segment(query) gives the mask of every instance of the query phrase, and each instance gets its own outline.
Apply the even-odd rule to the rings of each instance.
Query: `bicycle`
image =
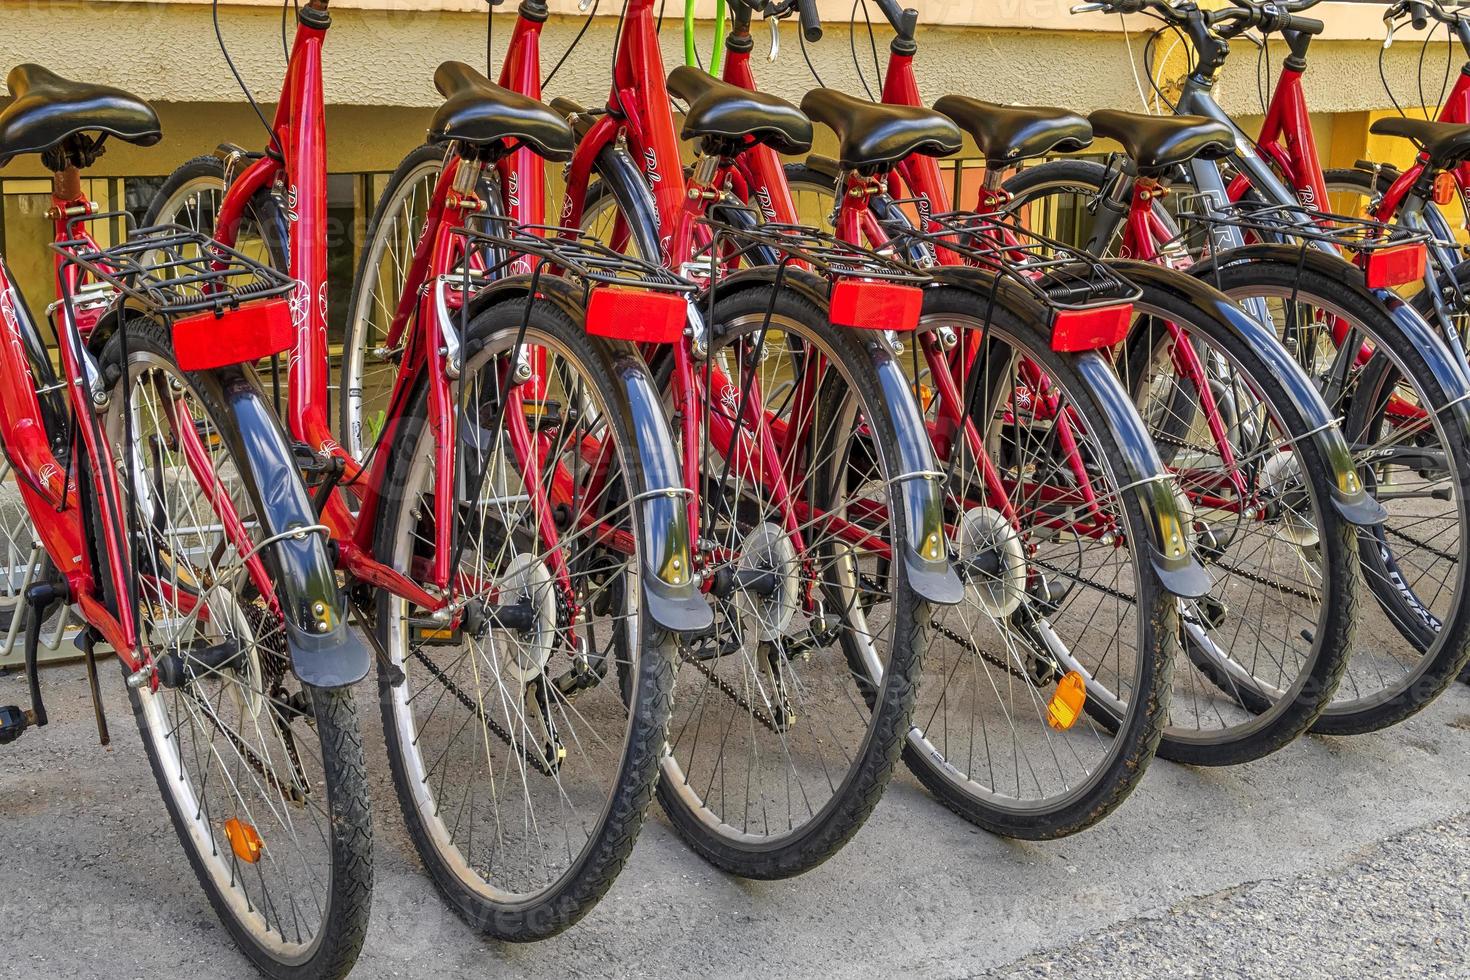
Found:
[[[1470,270],[1456,241],[1454,226],[1443,210],[1459,196],[1462,211],[1470,172],[1459,144],[1470,121],[1470,81],[1463,66],[1433,122],[1409,118],[1378,120],[1370,131],[1411,139],[1420,150],[1414,165],[1405,171],[1369,161],[1359,161],[1350,169],[1330,169],[1323,172],[1323,187],[1338,212],[1357,214],[1427,232],[1428,261],[1422,278],[1424,288],[1408,299],[1418,311],[1438,327],[1447,344],[1463,357],[1469,331],[1464,324],[1465,297],[1470,289]],[[1432,21],[1443,26],[1470,58],[1470,23],[1463,12],[1430,0],[1389,4],[1384,16],[1387,33],[1383,51],[1392,43],[1396,28],[1405,20],[1421,31]],[[1460,675],[1461,680],[1470,684],[1469,666]]]
[[[778,241],[750,243],[737,226],[708,219],[702,187],[722,178],[721,154],[745,142],[799,150],[810,140],[810,124],[794,107],[773,98],[707,104],[708,114],[686,119],[685,133],[706,149],[704,167],[684,182],[657,48],[651,4],[639,0],[624,10],[613,100],[640,105],[641,129],[627,128],[640,168],[612,141],[619,124],[587,114],[572,119],[580,137],[561,223],[575,228],[592,169],[635,196],[642,247],[627,251],[659,262],[705,287],[683,335],[664,346],[646,347],[674,415],[699,546],[696,558],[716,616],[715,632],[681,649],[671,752],[664,761],[658,797],[680,834],[706,859],[746,877],[786,877],[822,862],[857,831],[887,780],[910,708],[913,671],[928,601],[951,601],[959,586],[934,533],[934,467],[915,425],[907,389],[894,381],[893,349],[863,328],[886,312],[903,329],[914,272],[788,228]],[[777,250],[786,259],[780,271],[726,275],[732,260],[714,254]],[[841,330],[829,318],[829,298],[855,315]],[[646,198],[640,166],[657,176],[658,201]]]
[[[1230,178],[1213,161],[1196,159],[1172,173],[1192,190],[1181,208],[1199,231],[1185,239],[1158,197],[1149,202],[1130,200],[1125,189],[1134,179],[1123,167],[1068,160],[1028,169],[1006,183],[1018,207],[1031,207],[1036,217],[1066,212],[1097,249],[1141,248],[1145,237],[1174,261],[1190,262],[1189,249],[1204,257],[1188,270],[1239,301],[1289,345],[1334,412],[1342,417],[1360,479],[1387,507],[1388,517],[1377,529],[1358,533],[1359,566],[1376,603],[1361,612],[1367,641],[1357,644],[1336,696],[1311,729],[1324,734],[1349,734],[1379,729],[1418,711],[1449,684],[1466,656],[1470,613],[1463,598],[1465,425],[1463,373],[1442,335],[1388,288],[1405,275],[1415,279],[1413,256],[1424,247],[1408,241],[1391,254],[1384,229],[1308,207],[1277,173],[1278,168],[1314,201],[1326,198],[1299,84],[1307,47],[1322,24],[1297,12],[1304,4],[1265,6],[1250,3],[1204,12],[1193,3],[1130,2],[1105,8],[1147,11],[1188,34],[1199,55],[1174,108],[1189,120],[1120,116],[1106,120],[1110,134],[1125,135],[1129,127],[1216,127],[1214,138],[1229,145]],[[1294,55],[1280,76],[1258,151],[1209,94],[1229,52],[1229,39],[1251,28],[1287,32]],[[1077,197],[1118,202],[1114,207],[1067,204]],[[1322,231],[1335,225],[1347,230],[1337,237]],[[1360,255],[1356,269],[1343,253]]]
[[[289,342],[288,279],[175,226],[139,229],[118,244],[99,245],[90,230],[128,217],[101,212],[83,193],[81,175],[112,138],[147,147],[161,139],[157,117],[146,103],[119,89],[67,79],[29,63],[13,69],[7,80],[14,101],[0,115],[0,161],[39,153],[50,172],[59,301],[51,308],[62,369],[57,376],[32,316],[0,260],[0,374],[0,439],[49,562],[47,575],[27,590],[26,666],[32,707],[0,707],[0,743],[48,723],[36,663],[41,623],[56,604],[74,605],[84,626],[80,637],[102,742],[109,740],[95,665],[95,644],[104,640],[118,656],[150,766],[193,871],[234,942],[264,974],[281,977],[341,977],[351,969],[363,941],[370,906],[372,837],[365,767],[351,685],[366,675],[371,655],[348,630],[320,527],[298,477],[292,455],[246,364]]]
[[[1361,488],[1343,490],[1339,481],[1356,479],[1341,435],[1326,408],[1285,352],[1221,295],[1179,273],[1113,261],[1106,274],[1126,280],[1135,292],[1129,317],[1111,343],[1104,344],[1164,461],[1172,467],[1197,554],[1217,575],[1208,595],[1184,596],[1171,711],[1157,750],[1166,758],[1198,764],[1232,764],[1273,752],[1301,734],[1326,704],[1347,652],[1354,597],[1350,560],[1351,537],[1331,504],[1361,504]],[[949,193],[934,161],[917,155],[896,161],[887,175],[887,189],[911,198],[895,201],[880,192],[860,207],[840,161],[813,160],[785,168],[793,193],[821,208],[832,200],[832,215],[846,236],[924,250],[942,265],[999,267],[1046,280],[1053,264],[1081,254],[1039,237],[1009,216],[999,178],[1015,161],[1090,144],[1093,128],[1080,116],[1051,108],[1003,107],[959,96],[945,96],[935,107],[971,134],[989,161],[973,212],[951,213]],[[879,106],[848,96],[824,95],[841,106],[838,117],[923,112],[913,68],[917,15],[888,0],[879,2],[895,33]],[[1192,432],[1177,407],[1160,398],[1161,380],[1175,374],[1194,379],[1208,424]],[[979,819],[995,804],[951,789],[952,806]],[[1347,507],[1350,517],[1372,521],[1376,509]],[[1206,382],[1204,363],[1212,364],[1218,377]],[[1301,621],[1298,627],[1283,628],[1282,619]],[[1300,626],[1322,639],[1298,636]]]
[[[153,206],[155,216],[197,210],[200,193],[223,193],[212,228],[216,240],[231,243],[244,227],[296,282],[286,419],[317,485],[313,494],[360,620],[376,647],[382,716],[394,786],[417,852],[448,904],[474,928],[519,942],[554,935],[584,916],[611,885],[637,839],[667,735],[674,635],[707,627],[711,616],[692,575],[685,489],[657,391],[625,338],[649,316],[687,305],[655,271],[566,243],[548,253],[537,230],[498,220],[497,201],[481,194],[482,179],[515,153],[556,160],[570,156],[573,135],[560,117],[538,102],[494,86],[467,65],[448,61],[434,75],[444,99],[429,128],[451,166],[436,184],[436,207],[414,253],[413,278],[389,300],[399,316],[393,389],[375,442],[358,459],[339,445],[328,424],[321,50],[331,20],[324,0],[303,5],[268,151],[254,156],[228,148],[228,184],[210,185],[196,167],[177,172]]]
[[[976,823],[1012,836],[1051,838],[1086,828],[1120,804],[1141,777],[1159,739],[1177,623],[1169,593],[1199,594],[1208,584],[1171,530],[1181,518],[1146,432],[1094,352],[1126,317],[1138,291],[1096,263],[1032,237],[1005,256],[973,245],[986,228],[950,226],[920,242],[911,228],[865,238],[855,231],[865,213],[891,204],[875,177],[901,161],[923,161],[959,147],[955,127],[933,112],[872,106],[820,89],[803,100],[804,111],[837,129],[849,178],[831,217],[840,240],[893,249],[922,265],[934,252],[967,255],[926,291],[917,340],[905,369],[919,393],[935,454],[947,470],[946,531],[967,587],[964,605],[935,613],[927,681],[921,685],[919,714],[905,744],[904,761],[942,801]],[[778,157],[753,146],[739,155],[727,194],[751,202],[765,222],[794,221],[793,203]],[[750,21],[757,9],[775,24],[794,6],[736,4],[722,83],[704,78],[698,105],[715,93],[728,100],[752,89]],[[1033,259],[1034,277],[1015,273],[1021,254]],[[1081,505],[1069,519],[1067,501]]]

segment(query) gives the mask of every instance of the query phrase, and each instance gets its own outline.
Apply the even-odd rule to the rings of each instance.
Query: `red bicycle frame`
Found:
[[[630,0],[624,14],[607,110],[581,139],[568,171],[562,225],[579,226],[588,187],[599,156],[621,136],[651,191],[658,224],[657,232],[660,263],[677,271],[694,258],[699,242],[698,224],[726,178],[742,181],[739,171],[721,166],[718,156],[704,156],[691,179],[686,183],[657,34],[654,0]],[[728,381],[716,367],[708,366],[709,379],[695,363],[689,342],[673,344],[675,398],[680,407],[684,454],[685,487],[700,487],[700,426],[707,416],[711,443],[735,466],[747,466],[770,491],[796,548],[803,550],[801,526],[816,517],[790,494],[788,482],[792,475],[782,460],[790,460],[804,433],[770,419],[762,406],[762,393],[752,381],[744,398],[745,420],[753,433],[754,447],[739,437],[734,421],[708,411],[710,392],[722,390]],[[859,526],[828,514],[824,518],[845,540],[886,551],[887,546]],[[698,527],[699,499],[692,494],[688,502],[690,527]],[[821,357],[813,356],[805,366],[812,378],[821,377]],[[757,146],[770,165],[779,166],[774,153]],[[815,384],[803,383],[798,390],[814,396]],[[798,407],[791,417],[808,417]],[[767,188],[783,186],[769,181]]]
[[[33,372],[26,350],[40,347],[30,312],[20,302],[7,266],[0,259],[0,379],[0,438],[15,469],[17,487],[43,547],[65,581],[68,599],[78,605],[85,619],[111,645],[131,673],[144,668],[149,655],[142,649],[132,604],[128,597],[132,566],[117,475],[104,432],[94,420],[81,343],[83,322],[89,332],[103,312],[100,307],[79,311],[74,300],[85,279],[78,265],[63,264],[58,254],[56,280],[61,322],[57,330],[62,378],[81,436],[77,449],[84,453],[98,501],[100,549],[105,568],[94,567],[83,529],[82,503],[72,469],[61,464],[54,455],[39,393],[41,380]],[[91,239],[75,223],[96,211],[84,195],[75,168],[55,175],[51,211],[56,242]],[[102,601],[100,576],[106,576],[122,593],[115,614]],[[197,445],[198,435],[192,424],[176,427],[187,448],[190,437]]]
[[[280,99],[272,126],[272,150],[248,166],[226,189],[216,224],[216,238],[232,245],[249,206],[258,193],[275,193],[282,203],[289,228],[289,274],[298,282],[291,301],[296,337],[289,359],[286,423],[292,437],[343,469],[342,485],[359,497],[359,509],[355,516],[339,494],[330,494],[321,517],[339,545],[339,564],[351,576],[401,596],[428,610],[442,609],[451,581],[453,495],[435,494],[437,544],[426,579],[439,595],[372,558],[372,537],[391,451],[377,453],[366,471],[337,442],[327,421],[328,391],[325,116],[322,83],[322,48],[330,21],[326,0],[314,0],[301,9]],[[408,331],[391,405],[400,409],[421,377],[428,381],[429,424],[440,449],[435,463],[437,486],[454,486],[453,405],[444,351],[421,330]],[[449,250],[452,231],[481,206],[472,193],[447,193],[456,178],[453,167],[440,176],[444,192],[434,198],[443,207],[430,214],[426,232],[417,245],[411,267],[421,283],[437,257]],[[435,323],[430,294],[407,290],[394,319],[399,335],[416,308],[422,324]],[[398,435],[401,412],[391,411],[381,438],[388,447]]]
[[[1304,68],[1285,65],[1282,69],[1265,114],[1257,144],[1262,154],[1283,176],[1304,207],[1317,210],[1329,210],[1325,180],[1312,129],[1301,80]],[[1248,176],[1240,173],[1230,184],[1230,198],[1237,201],[1251,185]]]
[[[481,160],[448,148],[389,328],[386,344],[401,357],[378,450],[365,469],[336,443],[327,421],[326,176],[321,51],[329,21],[325,0],[315,0],[302,9],[272,130],[274,150],[249,166],[227,189],[216,225],[218,238],[230,245],[251,201],[260,193],[274,193],[284,201],[290,240],[290,273],[298,282],[293,304],[297,337],[289,360],[287,424],[292,436],[343,469],[341,485],[359,499],[355,516],[339,493],[327,497],[321,518],[339,545],[339,565],[348,575],[401,597],[430,612],[447,608],[458,586],[467,584],[452,566],[457,553],[452,537],[458,519],[453,492],[433,494],[435,546],[425,568],[414,568],[412,578],[373,559],[371,547],[394,441],[403,436],[402,420],[419,383],[427,385],[428,424],[435,442],[435,487],[456,486],[454,397],[450,382],[458,373],[448,346],[438,341],[443,312],[461,310],[467,298],[452,271],[466,262],[462,232],[471,218],[497,206],[516,225],[540,225],[545,214],[544,161],[528,148],[518,148],[498,161],[502,201],[480,200]],[[553,514],[567,480],[553,473],[549,498],[542,477],[550,448],[548,435],[531,432],[522,404],[541,398],[540,355],[530,356],[531,379],[507,386],[506,426],[511,447],[532,491],[539,530],[548,547],[548,563],[574,610],[577,606]],[[500,78],[505,87],[540,98],[539,35],[543,19],[523,5]],[[596,523],[596,515],[581,514],[579,524]]]

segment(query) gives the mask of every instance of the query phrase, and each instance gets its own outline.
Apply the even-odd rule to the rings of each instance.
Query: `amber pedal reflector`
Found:
[[[218,314],[203,313],[182,317],[174,321],[172,332],[174,350],[179,366],[186,371],[205,370],[258,361],[289,349],[295,341],[295,331],[288,300],[282,297],[250,303]]]
[[[1060,352],[1074,352],[1112,348],[1126,337],[1131,322],[1132,304],[1121,304],[1111,306],[1058,310],[1053,319],[1051,348]]]
[[[1388,288],[1421,280],[1425,273],[1427,254],[1426,246],[1421,241],[1378,249],[1364,254],[1361,261],[1368,287],[1373,289]]]
[[[225,822],[225,830],[233,851],[237,858],[249,864],[257,863],[263,848],[263,843],[254,827],[235,818],[231,818]]]
[[[921,310],[923,293],[920,288],[893,282],[855,279],[839,279],[832,287],[829,297],[829,315],[832,325],[849,328],[911,332],[916,328]]]
[[[687,319],[687,304],[682,294],[610,285],[593,288],[588,303],[586,317],[586,331],[591,335],[643,343],[674,343],[680,341]]]
[[[1060,731],[1070,730],[1079,718],[1086,700],[1085,682],[1083,676],[1075,671],[1070,671],[1060,680],[1048,706],[1048,724],[1053,728]]]

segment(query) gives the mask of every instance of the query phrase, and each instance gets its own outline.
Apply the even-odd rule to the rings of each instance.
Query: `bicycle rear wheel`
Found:
[[[630,352],[619,362],[553,302],[527,303],[520,294],[479,314],[468,324],[456,448],[459,474],[452,487],[437,483],[437,442],[427,420],[427,392],[421,389],[397,426],[376,537],[377,555],[416,581],[424,582],[436,547],[436,495],[456,494],[452,599],[459,618],[437,617],[386,591],[379,594],[376,625],[383,647],[407,678],[397,687],[380,671],[383,723],[395,788],[417,852],[449,905],[474,928],[502,940],[523,941],[553,936],[586,914],[611,885],[631,851],[651,799],[667,728],[672,682],[668,637],[642,613],[640,495],[646,491],[639,440],[661,441],[659,432],[633,433],[619,372],[643,369]],[[518,362],[533,367],[531,380],[515,379]]]
[[[1354,650],[1334,697],[1310,730],[1330,735],[1373,731],[1412,715],[1438,696],[1470,655],[1470,601],[1466,601],[1465,565],[1470,553],[1470,536],[1463,534],[1466,506],[1465,436],[1448,407],[1453,400],[1429,369],[1429,359],[1448,361],[1446,348],[1420,350],[1365,287],[1360,273],[1339,262],[1329,271],[1316,268],[1321,256],[1307,255],[1304,262],[1273,258],[1259,249],[1244,258],[1193,271],[1238,301],[1259,300],[1250,310],[1266,317],[1343,421],[1363,483],[1381,496],[1390,516],[1380,530],[1360,529],[1357,549],[1364,583],[1377,602],[1357,604],[1358,627]],[[1093,218],[1088,203],[1099,194],[1106,170],[1097,162],[1055,161],[1022,171],[1006,183],[1015,196],[1014,208],[1032,222],[1085,243],[1091,235]],[[1337,349],[1331,338],[1331,326],[1347,326],[1351,340],[1374,356],[1355,358],[1346,377],[1330,375]],[[1366,393],[1378,416],[1390,406],[1403,417],[1378,424],[1364,406],[1356,420],[1349,419],[1359,391]],[[1338,179],[1328,185],[1335,207],[1352,207],[1352,182]],[[1414,463],[1426,460],[1430,466],[1416,470]]]
[[[102,360],[113,382],[108,422],[111,445],[131,491],[140,626],[157,667],[154,678],[129,692],[148,759],[182,844],[214,908],[241,950],[269,977],[336,978],[350,971],[365,936],[372,888],[371,831],[365,763],[352,691],[305,686],[292,672],[269,547],[259,553],[260,574],[249,573],[245,557],[262,543],[246,466],[236,464],[225,427],[231,424],[206,375],[185,375],[173,362],[167,332],[153,321],[134,320],[110,340]],[[228,534],[222,516],[232,510],[239,519],[240,535]]]
[[[1351,653],[1358,602],[1354,530],[1331,507],[1332,474],[1309,424],[1267,362],[1228,325],[1169,291],[1141,282],[1142,293],[1119,370],[1154,438],[1162,459],[1177,476],[1193,522],[1194,549],[1215,579],[1209,596],[1181,602],[1183,658],[1176,667],[1169,721],[1159,755],[1181,762],[1210,765],[1238,764],[1280,749],[1303,733],[1327,709]]]
[[[1110,415],[1126,395],[1103,396],[1029,322],[981,291],[938,285],[927,290],[918,339],[928,355],[905,358],[920,394],[947,483],[950,550],[966,584],[965,600],[955,607],[935,607],[913,723],[904,746],[903,761],[921,782],[952,810],[991,832],[1027,839],[1049,839],[1080,831],[1106,817],[1137,786],[1153,757],[1168,713],[1170,675],[1180,626],[1176,600],[1166,592],[1151,561],[1152,531],[1120,462],[1126,457]],[[948,419],[960,408],[936,393],[950,344],[956,352],[975,350],[967,376],[955,380],[981,450],[977,453]],[[1086,505],[1082,477],[1098,503]]]
[[[1365,583],[1378,602],[1360,605],[1359,639],[1335,698],[1311,730],[1326,734],[1353,734],[1386,728],[1423,708],[1451,683],[1470,655],[1470,612],[1466,576],[1470,537],[1465,533],[1470,475],[1470,437],[1449,405],[1458,398],[1445,392],[1425,360],[1444,353],[1416,348],[1379,304],[1314,269],[1298,269],[1294,263],[1260,261],[1220,268],[1221,288],[1238,301],[1260,299],[1278,333],[1287,339],[1323,391],[1339,391],[1328,403],[1345,418],[1344,429],[1364,484],[1384,504],[1389,516],[1381,526],[1358,531],[1358,556]],[[1347,325],[1349,350],[1370,350],[1372,357],[1359,358],[1345,382],[1329,375],[1338,350],[1327,329],[1332,324]]]
[[[701,398],[702,443],[692,448],[701,465],[699,542],[716,618],[711,633],[680,648],[669,754],[663,760],[658,797],[678,833],[706,860],[746,878],[780,878],[803,872],[827,859],[852,837],[870,814],[891,774],[909,719],[929,614],[893,553],[906,540],[894,432],[869,352],[853,337],[830,326],[825,310],[797,289],[757,284],[731,289],[714,304],[709,360],[695,365]],[[665,364],[662,380],[671,385],[672,367]]]

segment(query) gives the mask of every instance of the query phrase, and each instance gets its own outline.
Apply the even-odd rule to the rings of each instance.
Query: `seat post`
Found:
[[[55,200],[64,203],[69,203],[81,199],[83,195],[80,171],[78,167],[73,163],[68,162],[62,169],[52,171],[52,195]]]

